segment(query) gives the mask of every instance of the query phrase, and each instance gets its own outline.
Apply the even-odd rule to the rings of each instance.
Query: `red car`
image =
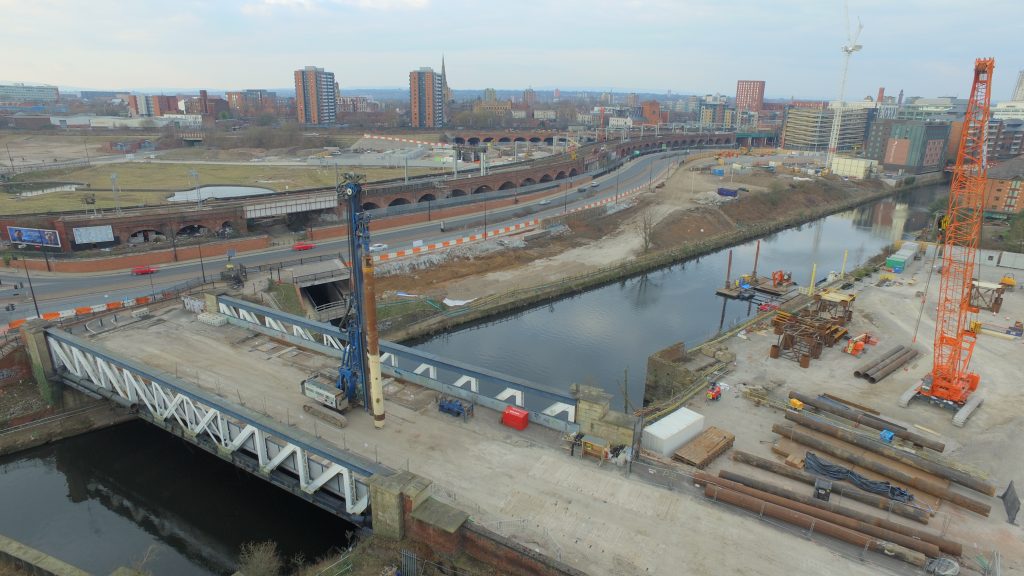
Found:
[[[131,273],[133,275],[147,275],[157,273],[158,269],[152,266],[137,266],[132,268]]]
[[[316,247],[316,244],[309,242],[296,242],[292,247],[293,250],[298,251],[303,251],[312,249]]]

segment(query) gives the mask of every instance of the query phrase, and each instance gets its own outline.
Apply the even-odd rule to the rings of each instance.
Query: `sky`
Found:
[[[842,0],[514,0],[505,2],[469,0],[99,0],[0,0],[0,54],[6,55],[0,69],[0,81],[53,84],[64,87],[117,90],[291,88],[293,70],[312,64],[334,72],[344,94],[358,94],[358,88],[407,88],[409,71],[428,65],[439,70],[443,53],[452,89],[548,89],[693,94],[718,93],[734,95],[737,79],[766,80],[766,97],[837,98],[844,56],[840,49],[849,36]],[[864,46],[850,60],[845,99],[860,99],[885,86],[889,95],[968,97],[975,57],[996,57],[992,100],[1008,99],[1024,62],[1018,0],[849,0],[850,27],[864,24],[858,42]]]

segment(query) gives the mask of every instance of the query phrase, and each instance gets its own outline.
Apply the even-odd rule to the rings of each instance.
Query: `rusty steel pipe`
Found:
[[[930,514],[927,510],[915,507],[875,494],[865,492],[852,485],[837,485],[833,484],[833,493],[883,510],[887,510],[898,515],[926,525],[930,519]],[[817,477],[805,471],[796,469],[755,455],[738,450],[733,450],[731,459],[813,486]]]
[[[886,360],[865,373],[862,376],[870,381],[871,377],[881,372],[894,365],[898,365],[904,362],[906,358],[912,354],[917,354],[913,349],[908,349]]]
[[[746,486],[740,483],[701,472],[696,472],[693,477],[700,483],[720,486],[736,492],[742,493],[779,506],[858,532],[914,550],[933,558],[938,557],[941,553],[939,547],[934,544],[920,540],[853,518]]]
[[[923,458],[914,454],[895,449],[874,439],[840,428],[830,423],[811,418],[806,415],[787,410],[786,419],[886,457],[945,479],[988,496],[994,496],[996,492],[996,486],[963,472]]]
[[[898,345],[884,353],[880,358],[869,360],[856,369],[853,373],[855,377],[863,377],[866,372],[892,356],[899,353],[906,348],[902,345]]]
[[[900,357],[894,362],[888,366],[868,376],[868,381],[873,384],[878,382],[891,374],[900,368],[914,360],[918,356],[918,352],[912,351],[913,352]]]
[[[791,390],[788,397],[798,400],[802,403],[818,410],[836,415],[855,423],[859,425],[863,425],[876,430],[888,430],[894,433],[896,437],[906,440],[916,445],[934,450],[941,453],[945,447],[944,443],[924,437],[910,431],[903,427],[887,421],[879,417],[854,408],[838,408],[835,403],[808,396]]]
[[[890,543],[883,542],[859,532],[822,520],[801,513],[751,496],[711,484],[706,484],[704,488],[705,497],[727,503],[766,516],[780,520],[807,530],[818,532],[848,543],[894,557],[919,567],[925,566],[927,559],[924,554]]]
[[[960,543],[952,541],[932,533],[882,518],[854,509],[830,502],[825,502],[811,496],[796,492],[790,489],[752,478],[727,470],[719,470],[719,477],[769,494],[852,518],[870,524],[913,538],[934,544],[943,552],[957,556],[961,556],[963,547]]]
[[[835,443],[813,436],[792,428],[774,424],[772,428],[773,432],[803,445],[825,453],[848,462],[855,462],[862,467],[892,480],[899,484],[915,488],[958,505],[981,515],[988,516],[991,511],[991,506],[955,492],[942,485],[927,479],[901,471],[883,463],[868,459],[859,458],[857,453]]]

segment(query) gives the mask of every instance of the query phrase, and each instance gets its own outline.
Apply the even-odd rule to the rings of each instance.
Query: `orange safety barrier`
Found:
[[[20,319],[10,322],[9,327],[11,329],[17,328],[24,324],[27,320],[25,319]]]
[[[122,308],[123,306],[121,302],[110,302],[106,304],[107,311],[108,310],[113,310]]]
[[[88,306],[84,307],[79,307],[75,308],[75,311],[76,315],[81,315],[90,314],[93,312],[92,307]]]
[[[61,314],[58,312],[48,312],[42,314],[41,318],[45,320],[55,320],[60,318]]]

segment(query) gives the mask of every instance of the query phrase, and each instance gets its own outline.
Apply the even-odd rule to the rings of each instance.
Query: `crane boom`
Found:
[[[948,407],[959,408],[953,419],[954,426],[962,426],[984,399],[976,392],[981,376],[968,370],[977,337],[977,308],[970,305],[975,262],[984,215],[984,197],[987,179],[987,130],[990,107],[990,88],[995,59],[976,59],[973,82],[962,129],[951,185],[947,212],[943,222],[942,263],[935,333],[932,370],[918,384],[906,391],[899,401],[904,408],[917,395]]]
[[[987,150],[986,145],[990,103],[990,87],[994,59],[978,59],[975,64],[974,77],[952,179],[944,235],[942,267],[930,394],[961,405],[977,387],[979,377],[969,372],[969,365],[976,339],[973,323],[976,311],[970,304],[974,268],[984,211],[984,195],[987,177]]]

